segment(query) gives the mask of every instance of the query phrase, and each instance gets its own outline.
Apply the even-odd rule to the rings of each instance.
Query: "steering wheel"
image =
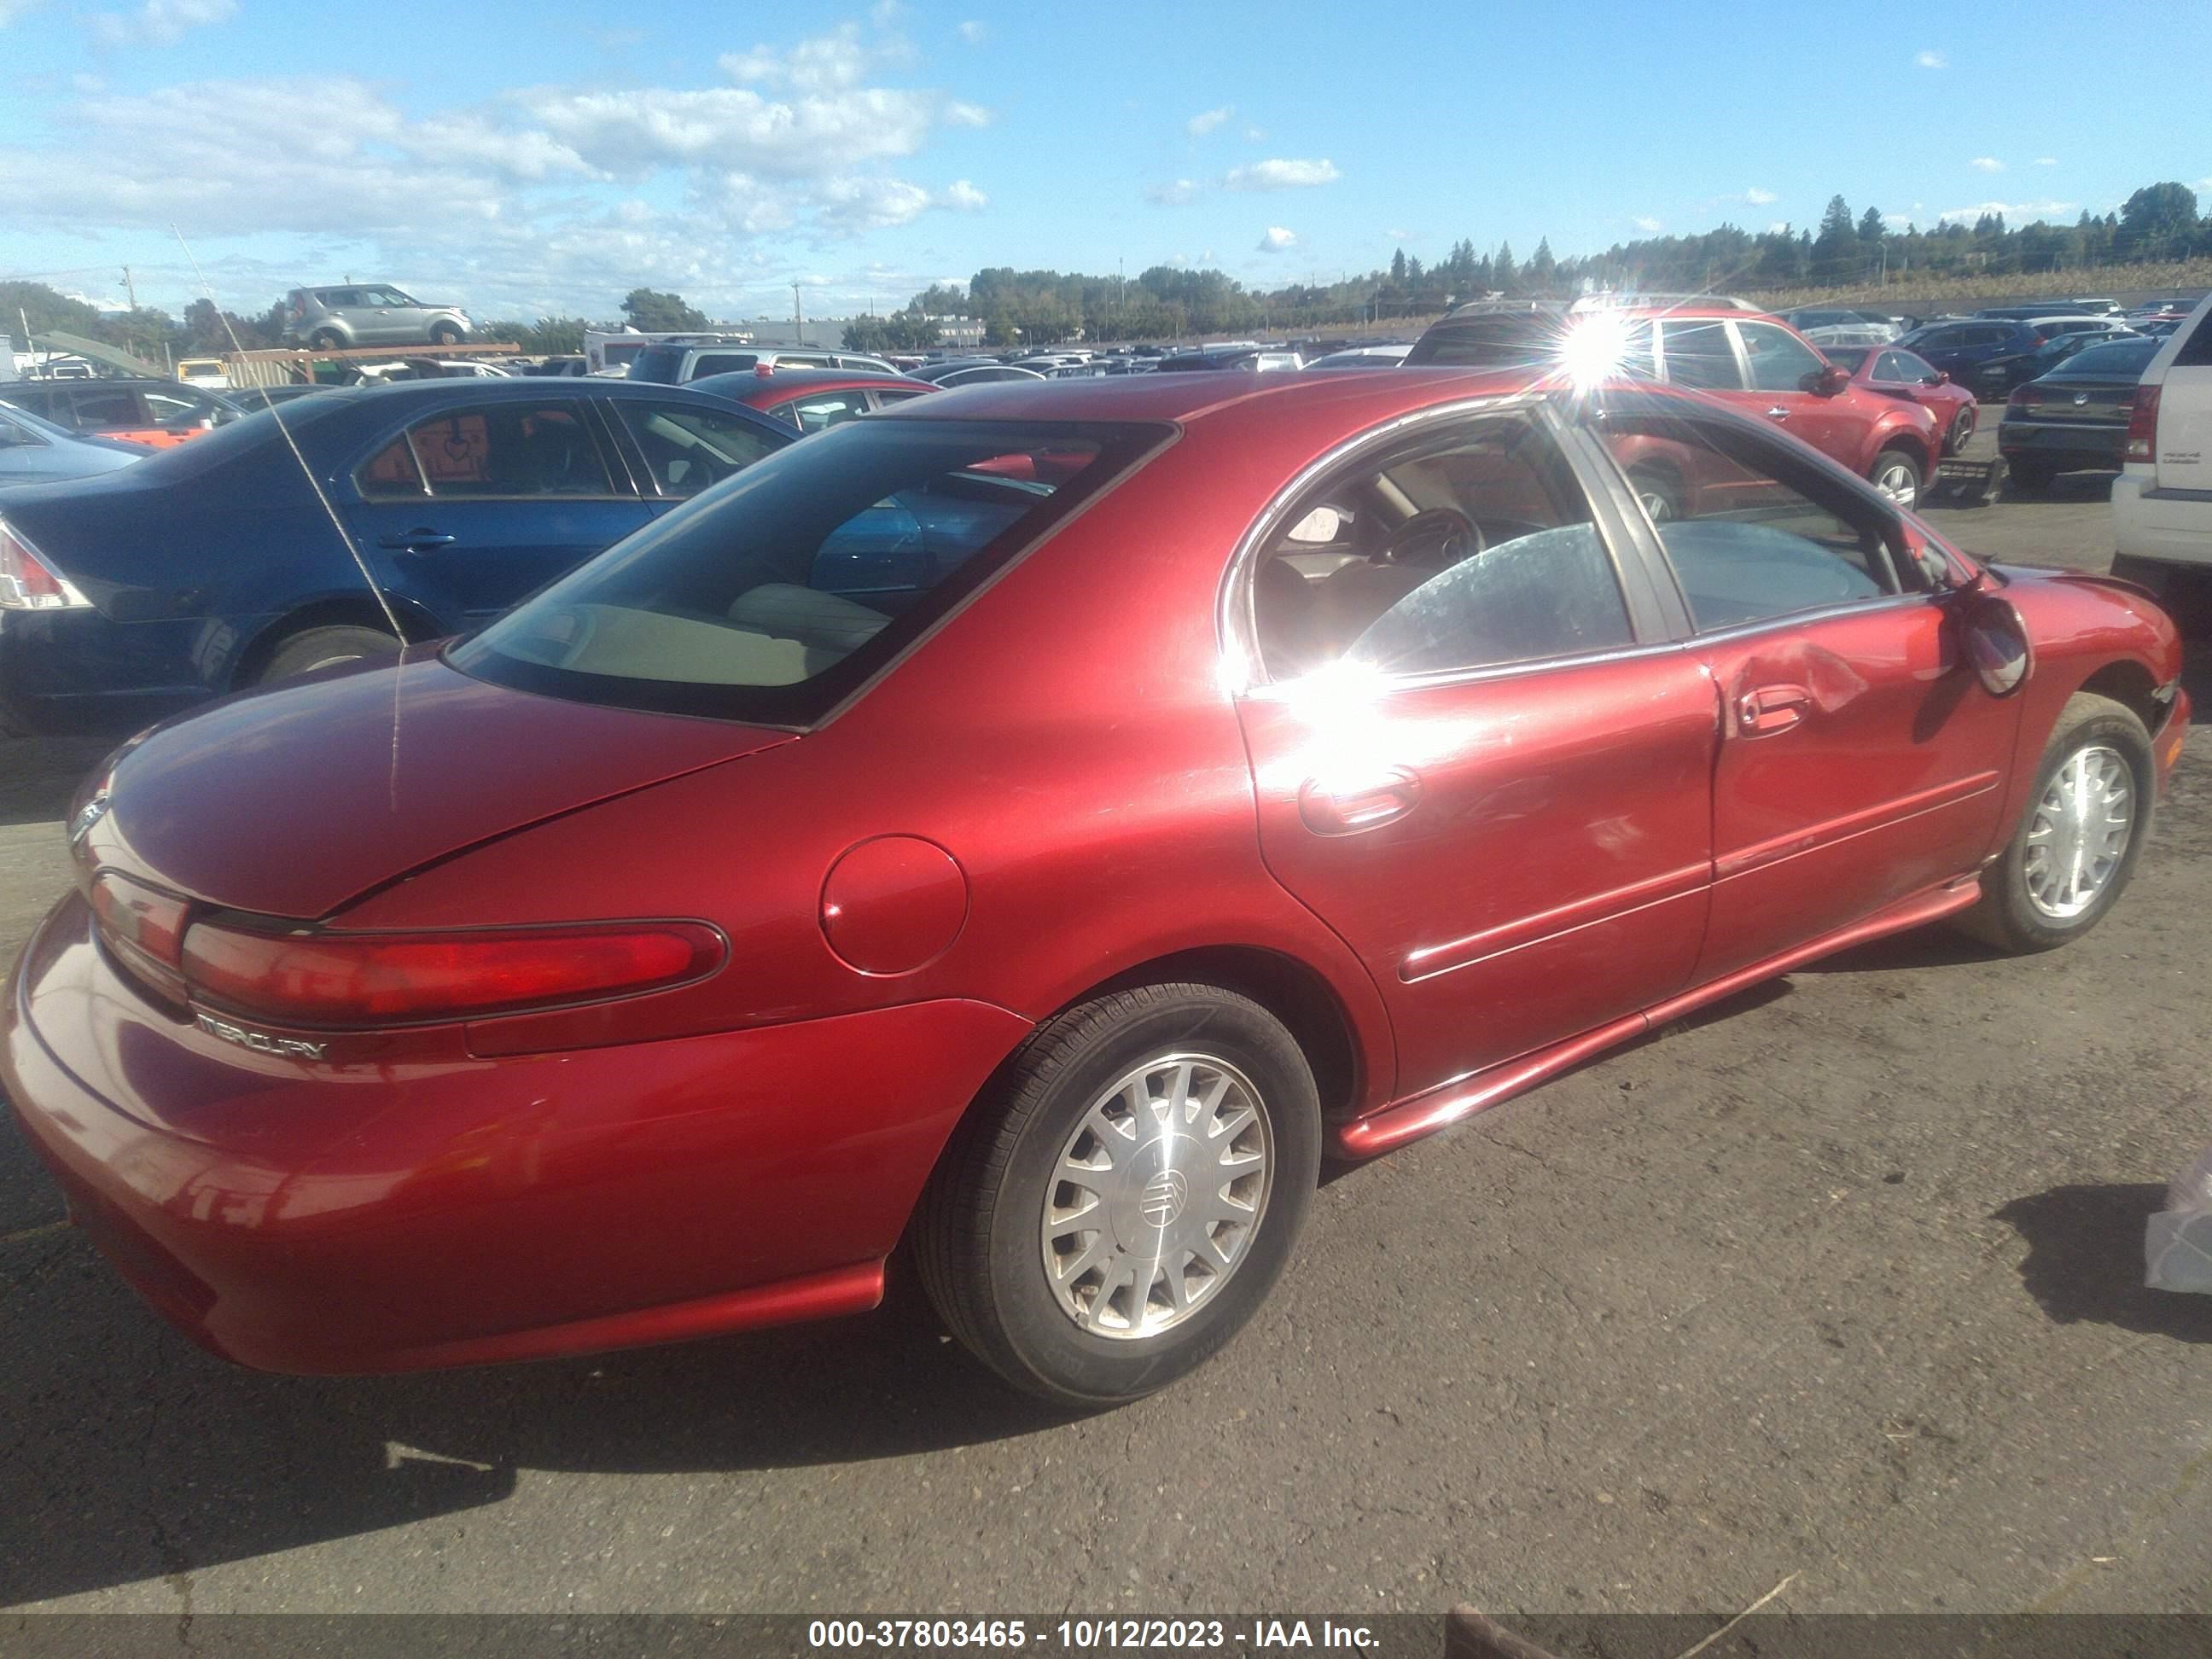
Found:
[[[1483,551],[1487,544],[1480,528],[1468,516],[1456,509],[1446,507],[1419,510],[1394,532],[1377,561],[1381,563],[1441,570]]]

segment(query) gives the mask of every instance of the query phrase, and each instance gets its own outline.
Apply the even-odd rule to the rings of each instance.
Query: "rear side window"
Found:
[[[121,388],[96,390],[79,388],[71,395],[76,424],[84,428],[143,427],[152,423],[142,397],[134,390]]]
[[[2200,367],[2212,365],[2212,312],[2209,312],[2192,325],[2185,324],[2191,331],[2189,337],[2182,342],[2172,362],[2174,367]]]
[[[803,433],[811,434],[855,419],[870,410],[866,392],[860,389],[805,395],[772,406],[768,413],[795,426]]]
[[[1726,324],[1717,321],[1671,321],[1662,324],[1662,343],[1668,381],[1680,386],[1700,390],[1742,390],[1745,385]]]
[[[640,531],[454,649],[451,660],[465,673],[523,690],[595,703],[782,724],[817,720],[1007,562],[1168,435],[1155,426],[1057,422],[977,422],[882,419],[857,422],[786,448]]]
[[[753,368],[758,362],[757,353],[715,353],[702,355],[694,360],[690,371],[690,378],[696,380],[714,374],[738,372]]]

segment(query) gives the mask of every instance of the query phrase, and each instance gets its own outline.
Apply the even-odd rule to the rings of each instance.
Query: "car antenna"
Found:
[[[265,405],[307,481],[404,651],[406,635],[392,605],[376,580],[366,559],[310,467],[283,416],[281,400],[271,400]],[[228,316],[216,299],[198,260],[179,226],[173,222],[172,229],[194,272],[203,295],[214,308],[235,352],[242,356],[245,351]],[[393,673],[392,734],[387,785],[388,801],[395,814],[398,808],[398,774],[400,742],[400,705],[403,675]]]
[[[307,462],[283,417],[281,402],[272,401],[266,405],[313,491],[375,599],[396,638],[404,646],[407,636],[391,603],[377,581],[368,564]],[[201,267],[178,225],[171,228],[193,270],[203,294],[214,307],[235,352],[243,356],[244,349],[228,316],[216,300]]]

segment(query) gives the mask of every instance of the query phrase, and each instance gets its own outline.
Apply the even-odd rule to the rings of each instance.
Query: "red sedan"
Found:
[[[1883,395],[1912,403],[1929,410],[1936,420],[1945,455],[1962,453],[1978,423],[1978,402],[1974,394],[1911,352],[1895,346],[1880,347],[1826,347],[1822,352],[1832,362],[1850,372],[1852,385],[1870,394]]]
[[[692,390],[709,392],[744,404],[809,434],[939,389],[930,383],[874,372],[836,369],[783,368],[764,364],[756,370],[708,376],[688,383]]]
[[[836,428],[700,495],[465,641],[239,696],[151,731],[89,779],[67,825],[79,879],[27,945],[0,1013],[0,1082],[83,1225],[155,1307],[219,1354],[283,1370],[376,1370],[504,1360],[679,1338],[871,1308],[902,1238],[950,1328],[1013,1384],[1068,1402],[1128,1400],[1198,1365],[1258,1310],[1297,1243],[1323,1158],[1364,1158],[1451,1123],[1754,981],[1869,939],[1948,919],[2013,952],[2060,945],[2097,924],[2126,886],[2190,720],[2175,628],[2144,592],[2105,577],[1977,566],[1883,494],[1757,418],[1662,386],[1559,395],[1524,370],[1300,378],[1197,374],[974,387]],[[1615,455],[1693,454],[1708,486],[1655,526]]]

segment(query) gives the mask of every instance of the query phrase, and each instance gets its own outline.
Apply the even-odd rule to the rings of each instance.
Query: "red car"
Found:
[[[809,434],[939,389],[930,383],[874,372],[830,368],[781,368],[764,364],[756,370],[707,376],[688,383],[691,390],[707,392],[744,404]]]
[[[1850,374],[1852,386],[1870,395],[1904,399],[1927,410],[1936,420],[1943,455],[1960,454],[1978,426],[1978,401],[1973,393],[1953,382],[1948,373],[1937,369],[1911,352],[1895,346],[1871,347],[1823,347],[1824,356]]]
[[[1912,402],[1863,389],[1788,325],[1741,301],[1693,301],[1668,304],[1515,302],[1465,307],[1429,327],[1405,359],[1407,366],[1486,366],[1523,364],[1577,376],[1601,370],[1704,392],[1779,427],[1881,489],[1901,507],[1911,507],[1943,450],[1937,418]],[[1697,480],[1655,469],[1638,475],[1638,491],[1656,517],[1672,515]]]
[[[1864,481],[1714,402],[1644,386],[1557,395],[1524,370],[1317,377],[1200,374],[976,386],[837,428],[711,488],[463,641],[230,697],[135,739],[89,779],[66,826],[78,878],[26,947],[0,1014],[0,1081],[82,1224],[153,1305],[219,1354],[281,1370],[360,1372],[530,1358],[859,1311],[876,1304],[901,1241],[951,1329],[1014,1384],[1064,1401],[1115,1402],[1159,1388],[1218,1350],[1261,1304],[1296,1243],[1323,1158],[1364,1158],[1442,1127],[1745,986],[1859,941],[1948,918],[2011,951],[2059,945],[2097,923],[2126,885],[2190,720],[2175,628],[2142,591],[2100,576],[1978,567]],[[1711,492],[1655,526],[1614,455],[1695,455]]]

